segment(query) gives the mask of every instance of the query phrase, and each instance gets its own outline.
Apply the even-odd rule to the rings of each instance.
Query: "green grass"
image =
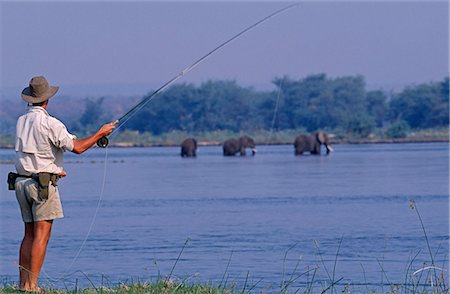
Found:
[[[233,294],[256,293],[277,293],[281,294],[296,293],[312,294],[313,293],[361,293],[370,294],[374,293],[423,294],[428,294],[449,293],[448,287],[442,283],[436,285],[424,284],[426,277],[421,278],[409,281],[407,285],[397,284],[386,284],[377,286],[371,285],[354,285],[345,282],[343,277],[336,278],[331,276],[328,282],[314,280],[315,275],[317,268],[312,268],[308,272],[312,278],[307,283],[300,287],[294,285],[295,279],[292,275],[288,275],[289,279],[283,281],[279,288],[265,289],[260,289],[256,290],[256,284],[251,284],[246,281],[245,285],[239,287],[234,283],[224,287],[209,284],[165,281],[128,283],[120,284],[112,287],[108,286],[103,286],[84,288],[80,289],[75,286],[73,289],[53,289],[48,287],[44,287],[42,293],[55,294],[69,294],[82,293],[86,294],[115,293],[120,294],[137,293],[172,294],[170,293],[183,294],[193,293],[200,294]],[[0,294],[7,293],[24,293],[19,290],[17,284],[5,284],[0,289]],[[306,271],[298,276],[306,276]],[[442,275],[438,280],[445,281]]]
[[[54,289],[45,289],[44,293],[53,294],[59,294],[82,293],[86,294],[111,293],[123,294],[128,293],[159,293],[163,294],[168,293],[178,293],[182,294],[186,293],[211,294],[218,294],[237,293],[232,288],[228,289],[224,289],[208,285],[195,284],[175,283],[161,281],[156,283],[146,283],[124,284],[111,288],[105,287],[68,290]],[[17,285],[11,285],[0,289],[0,293],[24,293],[18,290]]]

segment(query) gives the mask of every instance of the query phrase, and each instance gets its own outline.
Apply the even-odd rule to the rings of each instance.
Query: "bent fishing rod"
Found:
[[[262,23],[275,16],[300,4],[296,3],[287,6],[276,11],[270,14],[241,31],[216,47],[204,55],[196,61],[187,67],[175,76],[166,82],[151,94],[143,99],[118,119],[113,122],[113,124],[118,124],[117,128],[113,132],[117,131],[123,125],[140,110],[147,104],[158,94],[192,70],[202,62],[209,57],[219,50],[239,37]],[[102,148],[106,148],[109,143],[108,137],[104,136],[97,141],[97,145]]]

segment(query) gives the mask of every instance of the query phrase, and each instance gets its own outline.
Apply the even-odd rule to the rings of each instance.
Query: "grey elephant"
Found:
[[[330,142],[329,137],[326,133],[322,132],[318,132],[311,135],[305,135],[303,134],[296,137],[294,144],[295,151],[295,155],[301,155],[305,152],[309,152],[314,155],[320,155],[321,151],[321,144],[325,145],[327,154],[333,151]]]
[[[196,157],[197,145],[197,141],[193,138],[188,138],[184,140],[181,145],[181,157]]]
[[[251,148],[252,152],[252,155],[255,155],[256,151],[256,147],[253,139],[248,136],[243,136],[237,139],[234,138],[226,140],[223,144],[223,155],[226,156],[233,156],[237,154],[239,152],[241,156],[245,156],[246,154],[246,148]]]

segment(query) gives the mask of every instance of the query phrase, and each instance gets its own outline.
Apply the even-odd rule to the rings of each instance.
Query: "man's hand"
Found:
[[[100,137],[107,136],[112,133],[112,132],[116,126],[119,122],[120,121],[116,120],[114,122],[103,125],[99,131],[99,134],[102,136]]]
[[[81,140],[74,139],[73,141],[74,145],[72,152],[77,153],[75,154],[80,154],[84,152],[91,147],[102,137],[107,136],[112,133],[112,132],[116,126],[119,122],[118,120],[114,121],[114,122],[107,124],[104,125],[93,135]]]
[[[63,169],[58,175],[59,177],[63,177],[67,176],[67,174]]]

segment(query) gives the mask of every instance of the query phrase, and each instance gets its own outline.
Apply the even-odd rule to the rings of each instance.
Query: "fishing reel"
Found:
[[[109,143],[109,139],[105,136],[104,136],[99,139],[98,139],[96,143],[98,147],[102,148],[106,148],[107,147]],[[119,120],[115,120],[115,121],[109,124],[109,125],[116,126],[119,122]]]
[[[105,136],[101,137],[101,138],[97,140],[97,146],[101,148],[106,148],[108,146],[109,142],[108,138]]]

